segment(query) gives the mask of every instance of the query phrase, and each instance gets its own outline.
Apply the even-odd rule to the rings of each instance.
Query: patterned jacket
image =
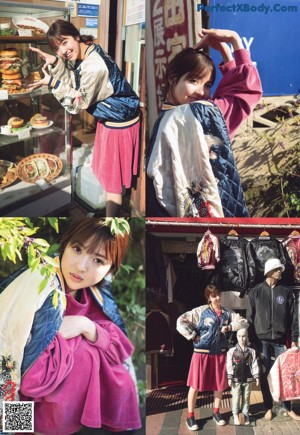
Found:
[[[193,340],[194,351],[207,353],[218,354],[227,350],[228,345],[225,334],[221,333],[221,328],[224,326],[231,326],[231,331],[236,331],[244,327],[248,322],[238,314],[231,310],[222,308],[221,318],[219,319],[214,311],[207,304],[196,308],[191,311],[185,313],[177,319],[177,329],[183,336],[189,340]]]
[[[243,350],[238,343],[236,346],[230,349],[227,353],[226,363],[227,375],[228,378],[237,383],[247,383],[251,382],[259,377],[259,368],[255,350],[251,348],[247,347]]]
[[[233,155],[225,121],[219,108],[209,101],[200,101],[192,103],[176,106],[164,104],[153,130],[147,155],[147,216],[202,217],[247,217],[248,213],[245,203],[243,191]]]
[[[52,92],[57,99],[66,109],[70,113],[75,114],[84,109],[104,123],[111,122],[121,123],[133,121],[139,116],[139,99],[112,58],[97,44],[87,46],[84,59],[74,70],[67,68],[63,60],[60,59],[54,67],[50,68],[50,72],[53,77],[49,84],[53,89]]]

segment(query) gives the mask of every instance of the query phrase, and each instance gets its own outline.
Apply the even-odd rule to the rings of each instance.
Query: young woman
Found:
[[[177,54],[167,67],[165,101],[153,130],[147,154],[147,216],[247,217],[248,213],[245,203],[243,191],[231,148],[230,140],[239,126],[249,115],[262,96],[261,84],[257,70],[251,61],[249,52],[243,48],[242,40],[236,32],[229,30],[204,30],[199,34],[201,41],[193,48],[188,48]],[[211,100],[210,89],[215,79],[215,67],[211,59],[203,52],[199,50],[207,46],[213,47],[219,51],[223,60],[220,69],[223,76]],[[228,45],[228,42],[232,44],[234,51],[234,60]]]
[[[187,385],[190,387],[188,395],[188,414],[186,423],[189,430],[200,430],[195,418],[194,411],[197,399],[198,391],[214,391],[214,395],[213,418],[218,425],[225,425],[226,423],[219,411],[224,389],[228,387],[226,368],[226,358],[227,344],[226,333],[229,331],[236,331],[246,325],[247,321],[232,311],[221,307],[220,291],[213,285],[209,284],[205,289],[205,296],[208,302],[208,306],[200,306],[180,316],[177,321],[177,330],[186,338],[193,341],[194,351],[191,362],[187,381]]]
[[[56,258],[57,266],[56,274],[41,293],[37,291],[43,278],[39,269],[33,272],[29,270],[23,271],[13,278],[0,295],[1,306],[5,314],[1,326],[2,337],[1,350],[2,357],[9,357],[11,362],[10,391],[15,390],[15,396],[10,400],[17,400],[17,392],[19,387],[19,399],[34,402],[34,423],[36,433],[47,435],[68,435],[78,431],[83,427],[92,428],[102,428],[114,432],[119,432],[140,427],[140,421],[135,384],[130,372],[133,347],[126,336],[123,323],[110,290],[111,284],[111,275],[119,269],[127,248],[129,235],[125,232],[114,234],[105,222],[94,218],[85,218],[72,224],[61,239],[60,256]],[[13,333],[15,337],[12,344],[10,340]]]
[[[139,99],[111,57],[98,45],[93,43],[93,36],[81,35],[79,31],[72,23],[62,20],[57,20],[50,27],[47,33],[48,43],[56,55],[49,54],[31,46],[31,50],[39,54],[45,61],[43,70],[44,78],[30,87],[34,89],[42,85],[47,85],[52,88],[53,94],[66,110],[73,114],[86,110],[98,119],[96,132],[92,164],[93,172],[107,193],[106,216],[119,216],[122,199],[122,187],[131,188],[132,175],[137,175],[139,147]]]

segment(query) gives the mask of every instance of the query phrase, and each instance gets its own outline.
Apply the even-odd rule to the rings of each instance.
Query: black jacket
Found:
[[[297,311],[295,307],[294,295],[292,290],[281,285],[277,285],[271,288],[266,281],[250,290],[247,302],[247,312],[246,316],[250,326],[249,335],[250,340],[278,340],[284,340],[291,335],[291,340],[297,343],[299,332]]]
[[[218,265],[218,271],[220,275],[220,280],[222,291],[235,291],[240,292],[241,299],[249,289],[255,285],[255,270],[254,253],[251,249],[251,245],[247,240],[240,236],[227,236],[220,241],[220,262]]]
[[[285,265],[287,260],[286,250],[283,247],[279,240],[271,236],[264,237],[258,236],[250,241],[250,245],[254,253],[254,257],[256,273],[256,277],[255,282],[258,283],[264,281],[264,266],[267,260],[271,258],[278,258],[283,265]],[[284,281],[284,275],[283,277],[283,283]]]

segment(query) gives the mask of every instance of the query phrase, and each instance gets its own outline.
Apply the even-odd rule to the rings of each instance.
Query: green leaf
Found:
[[[22,261],[22,256],[20,251],[18,250],[20,249],[16,249],[15,251],[19,259]]]
[[[130,271],[134,271],[134,268],[133,267],[129,265],[121,264],[121,270],[122,268],[125,272],[130,273]]]
[[[43,278],[43,279],[40,284],[39,286],[38,293],[40,294],[46,287],[49,281],[49,279],[47,278]]]
[[[55,268],[59,267],[58,266],[58,265],[53,258],[50,257],[46,255],[47,256],[43,256],[43,259],[49,264]]]
[[[58,297],[59,295],[57,291],[54,291],[54,293],[52,299],[52,303],[55,309],[57,309],[58,305]]]
[[[48,220],[50,224],[55,230],[58,234],[59,231],[58,220],[58,218],[53,217],[49,217]]]
[[[48,242],[47,241],[43,239],[38,238],[34,240],[34,245],[37,246],[48,247],[50,246]]]
[[[38,258],[33,259],[31,263],[31,270],[32,272],[36,270],[38,267],[40,263],[40,257],[36,257]]]

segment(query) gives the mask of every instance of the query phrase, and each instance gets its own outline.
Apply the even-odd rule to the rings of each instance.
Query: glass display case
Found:
[[[33,52],[29,50],[30,46],[41,48],[44,52],[49,50],[45,32],[52,21],[57,18],[69,20],[71,10],[61,6],[65,3],[49,1],[42,5],[20,2],[0,1],[0,192],[0,216],[40,216],[56,214],[71,203],[71,147],[70,116],[56,100],[47,85],[31,92],[27,85],[41,75],[41,59]],[[10,57],[16,60],[11,62]]]

